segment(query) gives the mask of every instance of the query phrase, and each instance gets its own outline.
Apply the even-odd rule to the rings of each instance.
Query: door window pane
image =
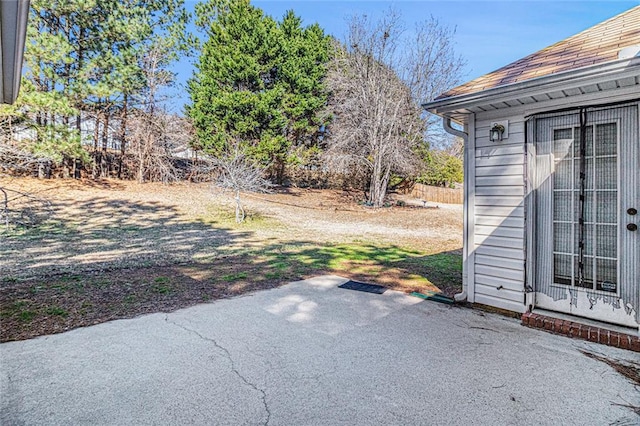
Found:
[[[572,219],[572,207],[571,198],[574,192],[570,191],[554,191],[554,220],[559,221],[565,221],[570,222]]]
[[[554,157],[557,159],[571,158],[573,151],[573,137],[571,127],[566,129],[555,129],[553,139],[554,137]]]
[[[599,191],[596,193],[597,197],[596,221],[600,223],[617,224],[617,191]]]
[[[596,140],[595,145],[596,151],[596,155],[616,155],[617,151],[617,123],[609,123],[605,124],[596,125]]]
[[[596,255],[604,257],[617,258],[617,225],[596,225]]]
[[[554,254],[554,283],[559,284],[568,285],[572,285],[572,269],[571,271],[572,256],[570,255]]]
[[[617,189],[617,161],[615,157],[596,158],[596,189]]]
[[[617,290],[617,260],[600,259],[596,259],[597,287],[598,290],[606,291],[615,293]]]
[[[572,160],[571,159],[567,160],[559,161],[555,164],[554,183],[554,189],[572,189],[574,184],[573,180],[572,171]]]
[[[554,252],[571,253],[572,244],[571,243],[571,231],[572,223],[554,223]]]

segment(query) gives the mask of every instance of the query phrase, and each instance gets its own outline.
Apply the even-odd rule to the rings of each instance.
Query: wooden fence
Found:
[[[410,191],[407,191],[412,197],[421,199],[422,200],[430,202],[452,204],[463,204],[463,188],[449,188],[432,186],[416,183]]]

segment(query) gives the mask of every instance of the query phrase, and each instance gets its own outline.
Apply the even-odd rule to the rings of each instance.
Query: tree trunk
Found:
[[[84,57],[84,43],[85,33],[86,29],[81,27],[79,31],[78,39],[76,45],[78,47],[77,62],[77,69],[81,70],[84,65],[83,61]],[[76,105],[78,108],[78,114],[76,117],[76,129],[81,136],[81,128],[82,116],[81,101],[76,101]]]
[[[283,159],[279,158],[278,159],[276,167],[276,180],[278,184],[279,185],[283,185],[285,173],[285,162]]]
[[[48,161],[40,161],[38,164],[38,178],[41,179],[50,179],[52,174],[51,165],[52,164]]]
[[[6,231],[10,230],[9,229],[9,222],[8,201],[8,195],[6,191],[2,188],[0,186],[0,192],[4,193],[3,194],[3,219],[4,217]]]
[[[102,131],[102,150],[100,166],[100,177],[104,178],[108,177],[109,172],[108,167],[107,157],[108,155],[107,151],[108,145],[108,133],[109,115],[105,113],[104,121],[104,125]]]
[[[79,179],[81,178],[81,174],[82,164],[80,160],[76,158],[76,159],[73,160],[73,175],[75,179]]]
[[[61,164],[62,170],[62,175],[64,179],[66,179],[70,178],[70,161],[69,157],[66,156],[65,155]]]
[[[121,120],[120,127],[120,133],[119,137],[120,143],[120,155],[118,163],[117,178],[122,180],[123,164],[124,158],[126,150],[126,136],[127,114],[128,96],[124,93],[123,107]]]
[[[241,223],[244,221],[245,217],[245,212],[242,206],[240,198],[240,193],[237,189],[235,192],[235,204],[236,202],[235,215],[236,221],[237,223]]]
[[[94,152],[96,152],[98,148],[99,135],[100,121],[100,115],[97,111],[95,114],[94,123],[94,143],[93,148]]]
[[[383,206],[390,177],[390,166],[383,166],[381,160],[377,159],[374,163],[374,169],[371,178],[368,201],[371,206],[375,208],[379,208]]]

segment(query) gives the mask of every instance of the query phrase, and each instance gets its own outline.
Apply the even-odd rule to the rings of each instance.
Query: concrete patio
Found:
[[[0,345],[0,423],[4,425],[60,425],[83,424],[119,425],[166,424],[248,425],[489,424],[576,424],[638,424],[640,418],[628,406],[640,406],[640,394],[634,385],[607,365],[583,355],[581,349],[615,359],[638,361],[635,353],[524,328],[517,320],[423,300],[393,291],[379,295],[336,288],[346,279],[329,276],[289,284],[280,288],[197,306],[168,314],[159,313],[128,320],[121,320],[50,336]]]

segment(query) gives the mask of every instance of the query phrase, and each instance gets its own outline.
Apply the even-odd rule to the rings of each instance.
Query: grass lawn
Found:
[[[2,235],[1,259],[0,300],[0,341],[19,340],[146,313],[171,311],[196,304],[278,286],[293,281],[324,274],[334,274],[408,292],[441,291],[450,295],[460,290],[461,281],[461,258],[458,240],[446,239],[450,229],[444,229],[451,212],[422,209],[374,212],[357,209],[357,204],[336,203],[345,210],[344,216],[320,197],[327,193],[275,194],[272,199],[247,205],[252,214],[248,223],[235,224],[227,205],[215,199],[200,187],[176,188],[159,186],[103,188],[74,187],[64,182],[50,195],[56,213],[31,229],[16,229]],[[38,189],[47,189],[51,183],[26,181]],[[424,231],[414,230],[413,221],[427,224]],[[153,195],[152,199],[140,199],[140,192]],[[442,228],[442,238],[434,237],[438,226]],[[321,202],[323,208],[312,208]]]

